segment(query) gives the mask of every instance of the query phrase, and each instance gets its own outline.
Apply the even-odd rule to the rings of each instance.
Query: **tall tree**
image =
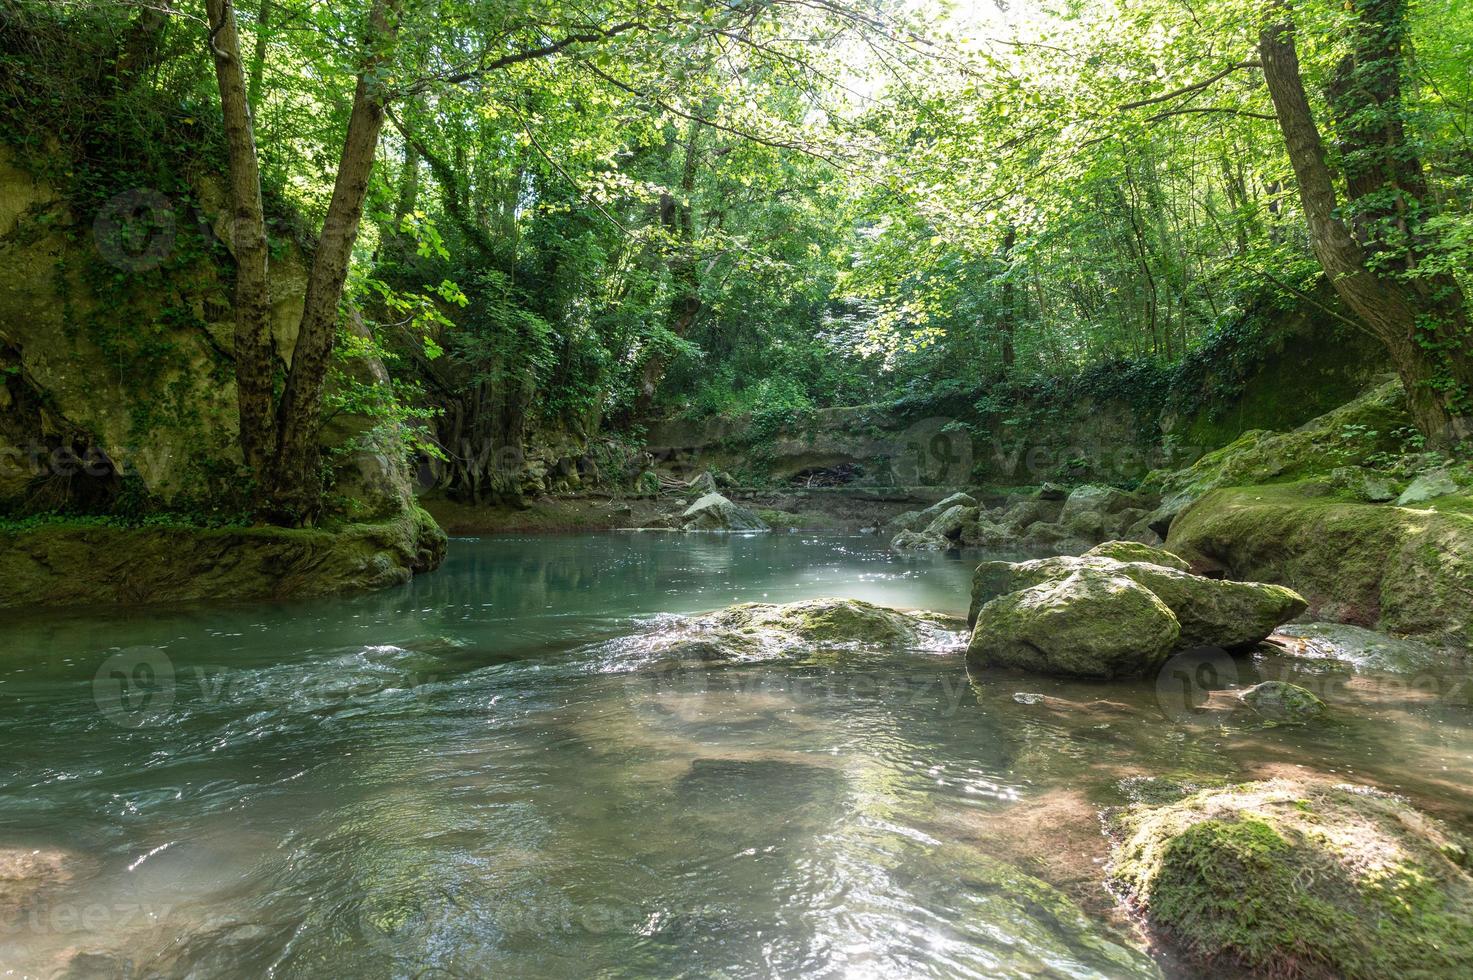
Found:
[[[1423,270],[1429,240],[1421,224],[1433,212],[1422,163],[1407,137],[1403,119],[1402,82],[1408,52],[1405,0],[1355,0],[1356,19],[1352,47],[1335,70],[1328,97],[1339,138],[1340,174],[1333,172],[1301,76],[1293,22],[1282,14],[1262,30],[1259,46],[1264,74],[1296,178],[1315,253],[1343,300],[1360,316],[1387,349],[1407,389],[1411,410],[1418,426],[1433,444],[1447,446],[1473,436],[1473,336],[1465,297],[1455,277],[1445,272]],[[1346,189],[1348,207],[1342,211],[1336,192],[1337,177]]]

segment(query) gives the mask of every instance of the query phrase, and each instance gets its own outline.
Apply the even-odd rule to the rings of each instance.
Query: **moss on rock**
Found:
[[[1271,781],[1204,790],[1170,806],[1133,806],[1113,818],[1118,839],[1109,880],[1124,900],[1189,954],[1203,961],[1230,961],[1271,976],[1372,978],[1457,976],[1473,972],[1473,878],[1467,870],[1467,844],[1443,825],[1395,798],[1369,791],[1317,782]]]
[[[444,560],[447,538],[427,512],[415,506],[392,520],[333,528],[291,529],[273,527],[199,528],[180,526],[123,527],[93,524],[42,524],[22,530],[0,531],[0,609],[42,604],[57,606],[96,603],[158,603],[201,600],[239,600],[306,597],[378,589],[407,583],[414,573],[432,571]]]
[[[1104,557],[1123,562],[1142,562],[1189,572],[1191,567],[1184,559],[1164,549],[1154,547],[1134,541],[1116,540],[1105,542],[1086,551],[1083,557]]]
[[[1175,615],[1156,595],[1117,570],[1082,566],[1066,577],[1051,580],[995,598],[982,608],[968,650],[968,667],[1008,666],[1045,673],[1106,679],[1147,674],[1164,662],[1178,642],[1181,630]]]
[[[1465,648],[1473,641],[1473,515],[1452,507],[1418,509],[1350,502],[1316,494],[1313,485],[1292,485],[1217,489],[1184,511],[1173,524],[1167,547],[1198,565],[1216,567],[1235,577],[1287,584],[1304,595],[1314,616],[1421,638],[1444,645]]]
[[[1322,715],[1326,709],[1325,703],[1309,690],[1291,683],[1280,681],[1265,681],[1240,692],[1237,698],[1261,716],[1273,722],[1301,723],[1312,720]]]
[[[980,623],[980,612],[986,603],[999,596],[1065,578],[1085,568],[1125,576],[1159,596],[1180,623],[1180,647],[1216,646],[1230,649],[1251,646],[1268,636],[1276,626],[1302,613],[1308,604],[1297,593],[1281,586],[1256,582],[1215,580],[1197,576],[1172,568],[1139,561],[1123,562],[1104,556],[1058,557],[1018,563],[985,562],[973,576],[973,620]]]

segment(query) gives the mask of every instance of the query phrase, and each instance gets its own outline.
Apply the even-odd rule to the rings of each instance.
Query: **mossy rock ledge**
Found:
[[[1312,781],[1277,780],[1204,790],[1168,806],[1133,806],[1112,816],[1117,841],[1110,872],[1111,887],[1145,922],[1188,955],[1206,963],[1232,964],[1274,977],[1433,978],[1473,975],[1473,888],[1468,841],[1399,799],[1369,789]]]
[[[0,608],[111,603],[162,603],[201,600],[244,600],[311,597],[380,589],[407,583],[414,574],[431,571],[443,561],[448,539],[431,517],[418,507],[382,522],[351,524],[336,529],[142,527],[56,523],[0,533]]]

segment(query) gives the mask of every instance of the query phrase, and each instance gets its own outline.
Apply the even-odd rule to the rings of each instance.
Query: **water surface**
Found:
[[[0,915],[0,976],[382,977],[417,976],[1111,976],[1151,970],[1102,885],[1101,809],[1156,795],[1169,782],[1315,772],[1398,791],[1466,829],[1473,814],[1473,720],[1465,677],[1356,673],[1339,663],[1272,656],[1178,663],[1159,680],[1099,686],[1001,672],[969,685],[959,652],[862,653],[805,665],[765,664],[678,673],[630,670],[617,640],[668,618],[744,601],[783,602],[831,594],[964,615],[971,563],[937,556],[893,557],[871,538],[607,534],[454,540],[446,567],[398,591],[343,600],[11,617],[0,631],[0,913],[6,911],[6,866],[52,869],[18,920]],[[1309,729],[1263,728],[1234,711],[1231,689],[1269,675],[1305,682],[1335,704],[1338,722]],[[1053,885],[1084,910],[1078,923],[1040,899],[1020,902],[1015,868]]]

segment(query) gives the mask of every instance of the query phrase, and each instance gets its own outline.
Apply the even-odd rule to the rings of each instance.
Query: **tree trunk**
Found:
[[[1002,288],[1002,306],[1000,324],[1001,359],[1002,373],[1004,377],[1010,375],[1015,363],[1015,339],[1017,320],[1017,305],[1016,288],[1013,278],[1012,264],[1017,235],[1016,226],[1010,224],[1005,235],[1003,246],[1004,278]]]
[[[397,38],[400,0],[374,0],[363,45],[366,53],[358,76],[347,132],[332,194],[308,278],[303,315],[286,384],[277,410],[277,449],[272,478],[272,504],[277,520],[311,521],[319,510],[321,491],[319,437],[323,391],[338,323],[338,314],[352,249],[356,240],[380,131],[385,117],[386,94],[379,73]]]
[[[1404,139],[1399,118],[1401,56],[1398,29],[1404,16],[1400,0],[1360,0],[1361,25],[1353,68],[1343,68],[1331,93],[1348,162],[1347,184],[1352,204],[1376,204],[1353,209],[1364,238],[1358,238],[1340,216],[1334,181],[1303,84],[1291,22],[1270,25],[1260,34],[1260,52],[1265,76],[1296,178],[1315,253],[1340,296],[1386,347],[1407,390],[1410,413],[1430,444],[1445,447],[1465,440],[1473,431],[1468,394],[1473,390],[1473,360],[1469,346],[1470,327],[1464,297],[1456,282],[1446,275],[1421,276],[1416,272],[1420,196],[1425,193],[1420,164]],[[1382,238],[1387,221],[1396,221],[1413,244],[1403,256],[1392,253]],[[1347,85],[1345,71],[1359,71],[1355,85]],[[1381,259],[1373,270],[1367,261],[1379,252]]]
[[[205,0],[212,35],[210,41],[221,99],[227,148],[233,251],[237,266],[234,293],[234,349],[239,415],[239,436],[245,462],[255,479],[258,504],[269,480],[269,465],[276,443],[272,422],[274,365],[269,320],[270,304],[267,243],[257,155],[232,0]]]
[[[669,313],[669,329],[676,337],[684,337],[694,323],[702,308],[694,249],[694,195],[698,159],[700,126],[692,121],[687,135],[680,187],[682,201],[667,196],[662,199],[661,219],[666,228],[674,234],[678,251],[671,264],[671,275],[675,293]],[[634,418],[645,418],[652,409],[654,400],[668,364],[668,358],[658,351],[651,354],[643,366],[640,387],[634,410]]]
[[[272,0],[260,0],[258,11],[254,42],[254,49],[249,76],[248,89],[248,99],[253,112],[259,110],[273,4]]]

